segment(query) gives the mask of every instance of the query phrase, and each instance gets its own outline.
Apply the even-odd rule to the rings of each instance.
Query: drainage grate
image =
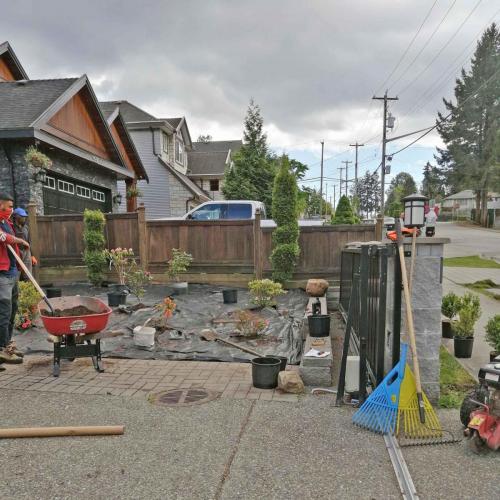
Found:
[[[215,399],[219,396],[219,392],[214,392],[203,388],[193,388],[189,389],[174,389],[159,393],[150,395],[150,401],[155,404],[166,406],[188,406],[206,403]]]

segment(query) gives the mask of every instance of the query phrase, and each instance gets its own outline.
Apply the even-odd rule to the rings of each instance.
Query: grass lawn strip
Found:
[[[472,290],[483,294],[496,300],[500,300],[500,285],[498,285],[490,279],[486,279],[484,280],[480,280],[473,283],[464,284],[464,286]],[[498,289],[498,293],[492,292],[491,289]]]
[[[482,268],[495,268],[500,269],[500,264],[495,261],[488,259],[484,259],[478,256],[467,256],[463,257],[453,257],[444,259],[444,266],[451,267],[459,267]]]

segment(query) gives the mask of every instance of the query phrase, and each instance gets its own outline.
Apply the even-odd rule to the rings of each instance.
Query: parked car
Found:
[[[265,206],[262,202],[247,200],[225,200],[223,201],[211,201],[203,203],[190,211],[182,217],[183,219],[200,220],[251,220],[255,219],[256,210],[260,208],[262,220],[266,218],[266,211]]]
[[[384,226],[386,229],[386,230],[390,231],[394,230],[395,226],[395,218],[393,217],[384,217]]]

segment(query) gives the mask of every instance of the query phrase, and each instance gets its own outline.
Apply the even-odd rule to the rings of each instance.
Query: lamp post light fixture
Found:
[[[425,224],[425,204],[428,200],[427,196],[416,194],[416,193],[405,197],[401,200],[404,204],[404,223],[405,227],[412,228],[422,228]]]
[[[121,205],[122,201],[122,195],[121,193],[117,193],[113,198],[113,202],[118,205]]]

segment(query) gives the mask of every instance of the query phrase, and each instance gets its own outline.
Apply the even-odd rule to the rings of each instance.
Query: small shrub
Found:
[[[452,292],[450,292],[442,297],[442,302],[441,311],[443,315],[451,320],[456,316],[460,307],[461,302],[459,296]]]
[[[477,320],[475,308],[471,306],[465,306],[460,309],[459,314],[459,319],[452,321],[452,328],[455,336],[463,338],[472,337],[474,336],[474,327]]]
[[[264,279],[260,280],[254,280],[248,283],[248,285],[252,298],[253,303],[261,307],[269,307],[275,305],[275,297],[286,293],[283,289],[281,284],[268,279]]]
[[[500,352],[500,314],[498,314],[489,319],[485,329],[486,333],[485,340],[491,347],[495,352]]]
[[[293,270],[297,262],[300,252],[299,247],[297,243],[284,243],[275,247],[271,254],[271,258],[273,265],[273,277],[277,282],[282,283],[292,278],[293,274]]]
[[[470,292],[466,292],[460,299],[460,304],[458,314],[461,314],[462,309],[469,309],[468,315],[469,313],[476,323],[481,315],[481,311],[480,300],[479,296]]]
[[[192,255],[186,252],[179,249],[174,248],[172,251],[172,259],[168,260],[167,274],[169,278],[173,281],[179,281],[179,274],[186,272],[190,265],[193,260]]]
[[[31,327],[34,320],[38,314],[37,307],[41,297],[31,282],[20,281],[18,284],[19,288],[18,305],[18,311],[15,320],[15,326],[19,329],[27,329]]]
[[[104,214],[98,210],[90,210],[86,209],[84,213],[84,230],[83,237],[85,249],[84,252],[84,261],[87,267],[87,275],[89,280],[92,284],[97,286],[101,284],[104,278],[104,271],[106,264],[106,258],[104,253],[105,241],[104,233],[105,221]]]
[[[251,312],[247,310],[240,310],[235,313],[237,320],[237,327],[240,333],[245,336],[257,336],[262,334],[269,325],[269,321],[266,320]]]
[[[145,286],[150,283],[152,279],[152,275],[148,272],[143,270],[133,259],[132,264],[126,272],[125,277],[125,283],[132,294],[140,301],[143,297],[146,291]]]
[[[162,313],[163,317],[167,320],[172,317],[176,308],[176,304],[174,300],[170,297],[166,297],[157,307]]]
[[[332,224],[356,224],[356,218],[354,214],[348,197],[343,195],[340,199],[335,211],[335,215],[332,219]]]
[[[135,262],[134,257],[134,253],[132,249],[118,247],[114,249],[108,250],[109,249],[104,250],[104,255],[109,261],[109,266],[111,270],[112,266],[116,271],[121,285],[125,285],[127,275]]]

